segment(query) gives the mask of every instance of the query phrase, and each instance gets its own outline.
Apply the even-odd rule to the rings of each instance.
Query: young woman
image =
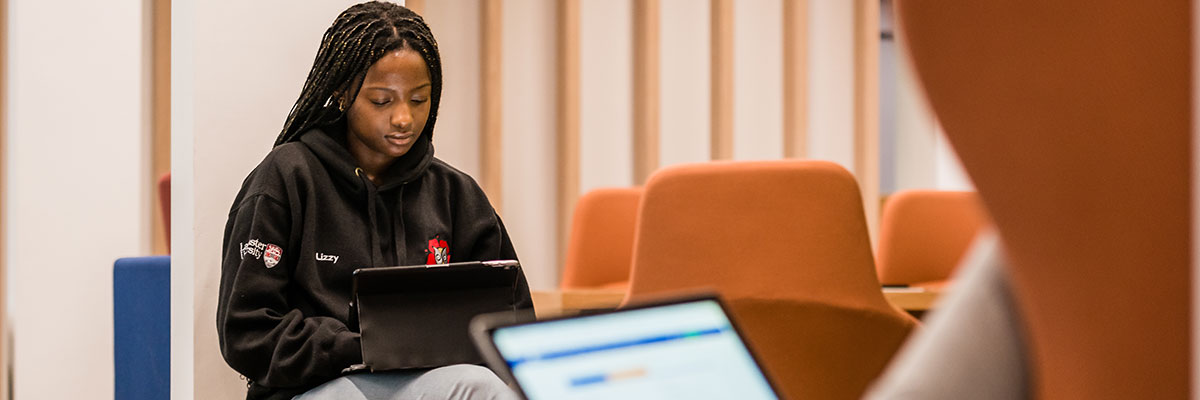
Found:
[[[248,399],[505,398],[514,396],[491,371],[475,365],[457,365],[428,370],[346,375],[344,371],[361,362],[360,335],[347,327],[352,271],[360,267],[517,258],[504,226],[475,180],[434,157],[432,139],[442,85],[441,64],[436,42],[422,18],[400,5],[371,1],[345,9],[326,32],[303,90],[271,152],[247,177],[232,206],[225,232],[217,325],[221,349],[227,363],[249,380]],[[520,277],[518,308],[532,308],[524,276]]]

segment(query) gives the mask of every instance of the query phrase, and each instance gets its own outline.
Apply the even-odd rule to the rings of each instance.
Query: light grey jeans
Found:
[[[401,399],[514,400],[518,398],[515,392],[490,370],[476,365],[460,364],[431,369],[369,373],[343,376],[327,382],[293,398],[293,400],[397,400]]]

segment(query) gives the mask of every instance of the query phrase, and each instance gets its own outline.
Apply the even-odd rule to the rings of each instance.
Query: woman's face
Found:
[[[390,52],[369,67],[360,88],[347,113],[349,134],[348,141],[350,151],[364,169],[370,172],[377,172],[410,150],[423,130],[429,114],[432,87],[428,69],[423,58],[415,50],[401,49]]]

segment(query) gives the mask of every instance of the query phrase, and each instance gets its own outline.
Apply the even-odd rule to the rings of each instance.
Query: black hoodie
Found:
[[[433,157],[431,140],[423,136],[406,155],[396,160],[381,176],[379,186],[369,181],[345,146],[345,134],[335,129],[309,131],[294,142],[276,146],[246,179],[231,209],[224,236],[222,272],[217,318],[220,347],[227,363],[250,381],[247,399],[288,399],[339,375],[344,368],[361,362],[360,335],[347,329],[352,271],[366,267],[517,258],[504,225],[475,181],[468,175]],[[525,277],[519,277],[519,308],[532,308]]]

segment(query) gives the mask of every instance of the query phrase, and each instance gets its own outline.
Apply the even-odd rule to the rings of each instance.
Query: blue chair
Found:
[[[123,258],[116,260],[113,271],[114,325],[115,400],[170,399],[170,256]]]

